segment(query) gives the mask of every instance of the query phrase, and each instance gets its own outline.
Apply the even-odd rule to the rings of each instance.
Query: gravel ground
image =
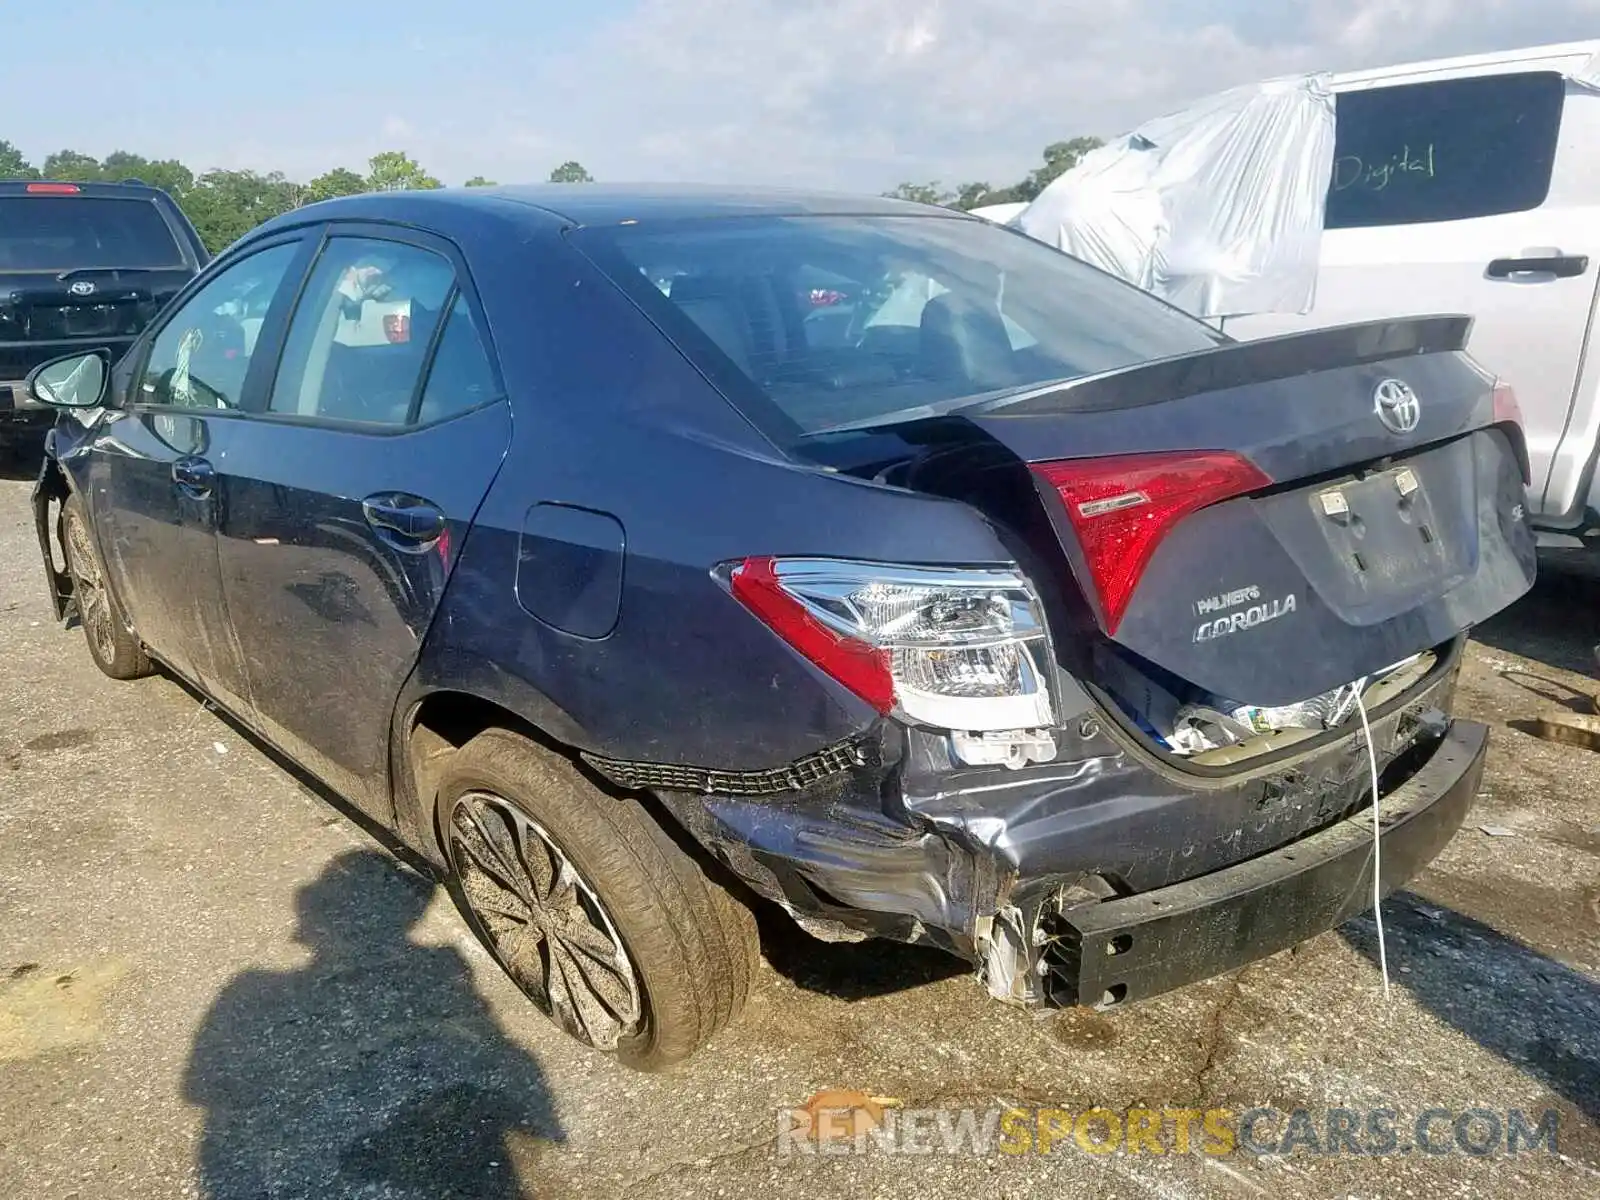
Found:
[[[443,894],[183,688],[163,678],[117,685],[95,672],[78,634],[50,622],[28,518],[26,481],[0,479],[0,1195],[24,1197],[216,1197],[827,1196],[1461,1196],[1600,1195],[1600,754],[1530,737],[1533,717],[1597,691],[1591,648],[1600,642],[1600,585],[1554,580],[1481,632],[1464,669],[1459,709],[1496,726],[1488,776],[1468,825],[1414,887],[1385,906],[1393,996],[1384,1002],[1369,919],[1236,973],[1108,1016],[1082,1010],[1033,1018],[990,1003],[961,965],[932,953],[878,943],[828,947],[768,918],[763,971],[743,1020],[691,1063],[668,1075],[635,1075],[570,1045],[526,1004],[465,933]],[[1306,1108],[1325,1149],[1329,1109],[1398,1110],[1393,1154],[1315,1154],[1303,1139],[1287,1153],[1171,1153],[1085,1153],[1070,1136],[1051,1153],[803,1154],[778,1135],[777,1114],[825,1088],[856,1089],[900,1103],[888,1119],[915,1131],[914,1109],[1023,1109],[1033,1110],[1274,1108],[1255,1130],[1257,1147],[1288,1138],[1291,1109]],[[1557,1148],[1469,1155],[1455,1143],[1450,1117],[1472,1109],[1559,1113]],[[1418,1113],[1450,1110],[1431,1126],[1439,1153],[1407,1152]],[[1483,1114],[1467,1119],[1467,1141],[1482,1148],[1490,1128]]]

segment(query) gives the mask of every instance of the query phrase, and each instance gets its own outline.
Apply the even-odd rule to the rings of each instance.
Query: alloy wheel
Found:
[[[614,1050],[621,1040],[637,1032],[643,1021],[643,1003],[637,973],[610,916],[591,885],[545,829],[516,806],[489,792],[474,791],[461,796],[452,810],[449,834],[450,855],[469,911],[501,963],[521,989],[571,1036],[601,1050]]]
[[[115,657],[114,617],[104,579],[86,527],[76,516],[69,516],[65,522],[68,562],[74,582],[74,594],[77,600],[80,618],[90,639],[101,658],[108,662]]]

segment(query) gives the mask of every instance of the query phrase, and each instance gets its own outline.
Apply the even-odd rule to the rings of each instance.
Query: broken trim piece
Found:
[[[741,796],[765,796],[801,790],[857,768],[879,765],[877,749],[866,739],[856,738],[830,746],[780,767],[761,770],[728,770],[615,759],[586,752],[580,758],[618,786],[631,790],[687,792],[707,794],[718,793]]]

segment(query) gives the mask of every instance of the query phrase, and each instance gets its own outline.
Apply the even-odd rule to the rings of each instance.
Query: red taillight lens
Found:
[[[1097,593],[1106,632],[1114,635],[1143,571],[1160,543],[1180,521],[1197,510],[1270,484],[1270,478],[1246,459],[1229,452],[1182,452],[1118,456],[1037,464],[1031,469],[1060,495],[1079,541]]]
[[[1511,440],[1516,453],[1524,485],[1531,485],[1531,470],[1527,452],[1522,410],[1514,389],[1508,383],[1496,382],[1492,395],[1492,418],[1494,423],[1514,426],[1516,431]]]
[[[837,633],[813,617],[799,601],[781,586],[772,557],[747,558],[731,572],[730,583],[732,594],[799,653],[884,715],[893,710],[895,698],[890,652]]]
[[[25,189],[26,193],[43,194],[78,194],[81,190],[78,185],[69,183],[28,183]]]

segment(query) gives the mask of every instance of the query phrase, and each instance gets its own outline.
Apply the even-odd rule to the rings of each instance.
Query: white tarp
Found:
[[[1569,79],[1578,84],[1592,91],[1600,91],[1600,51],[1589,57],[1579,69],[1569,74]]]
[[[968,210],[971,215],[978,216],[999,224],[1009,224],[1028,207],[1028,202],[1007,202],[976,207]]]
[[[1056,180],[1012,222],[1022,230],[1206,318],[1270,312],[1304,313],[1314,300],[1325,201],[1334,157],[1335,109],[1327,73],[1273,80],[1230,90],[1153,121],[1090,154]]]

